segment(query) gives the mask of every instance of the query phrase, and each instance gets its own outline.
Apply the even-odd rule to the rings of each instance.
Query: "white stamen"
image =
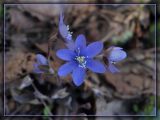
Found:
[[[116,62],[115,61],[111,61],[111,64],[116,64]]]
[[[84,68],[86,68],[86,61],[84,56],[76,56],[75,60],[80,64],[77,66]]]

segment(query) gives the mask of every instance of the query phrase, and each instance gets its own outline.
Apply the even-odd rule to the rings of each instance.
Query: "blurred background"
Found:
[[[104,116],[125,115],[155,115],[156,110],[155,109],[156,79],[159,75],[155,73],[155,66],[159,71],[160,65],[159,63],[155,64],[155,45],[157,45],[157,60],[159,56],[160,39],[157,37],[157,43],[155,40],[155,17],[157,21],[157,34],[158,37],[160,27],[159,17],[160,13],[160,7],[157,5],[157,15],[155,11],[155,5],[133,4],[127,5],[115,4],[111,5],[83,4],[66,5],[58,4],[13,4],[11,5],[5,5],[5,13],[3,16],[3,6],[0,7],[0,15],[1,19],[0,24],[1,30],[3,30],[3,18],[5,15],[5,88],[5,101],[4,106],[6,115],[79,115],[84,116],[78,119],[87,120],[90,119],[88,115]],[[55,56],[56,49],[57,50],[64,47],[64,42],[58,32],[59,14],[63,6],[64,12],[64,22],[70,26],[74,39],[79,34],[84,34],[87,38],[87,43],[95,41],[102,41],[104,44],[104,50],[113,45],[124,48],[128,56],[125,60],[115,65],[120,69],[120,73],[112,74],[113,73],[100,74],[96,74],[89,72],[84,84],[80,87],[76,88],[71,81],[71,77],[69,76],[60,80],[57,75],[49,75],[45,74],[38,76],[32,73],[35,56],[38,53],[47,57],[48,53],[48,46],[52,47],[50,63],[56,73],[58,68],[64,62],[60,60]],[[109,120],[118,120],[122,119],[133,120],[159,120],[159,118],[147,117],[108,117]],[[110,1],[112,0],[92,0],[82,0],[82,2],[107,3],[120,2],[125,3],[129,2],[136,3],[140,1],[134,0],[129,1],[119,0]],[[40,118],[34,117],[32,118],[25,118],[27,119],[40,120],[38,119],[50,120],[54,119],[58,120],[62,120],[65,118],[59,117],[42,117]],[[32,0],[16,0],[15,3],[20,2],[32,2]],[[152,0],[142,0],[141,3],[152,3]],[[98,117],[92,117],[93,120],[101,120],[106,118]],[[1,107],[0,112],[3,116],[3,105],[0,101]],[[69,117],[64,119],[77,119],[76,117]],[[3,55],[3,46],[1,48],[0,54]],[[0,83],[3,88],[3,79],[1,79]],[[0,76],[3,76],[3,72],[0,70]],[[5,120],[16,119],[9,117]],[[73,2],[70,0],[65,0],[64,2]],[[3,38],[2,31],[0,34],[1,39]],[[3,90],[1,90],[0,95],[3,96]],[[160,93],[157,93],[157,98],[159,98]],[[1,60],[1,66],[3,66],[3,60]],[[157,79],[157,87],[160,83]],[[11,0],[7,0],[7,2],[14,2]],[[0,42],[1,46],[3,45],[3,41]]]

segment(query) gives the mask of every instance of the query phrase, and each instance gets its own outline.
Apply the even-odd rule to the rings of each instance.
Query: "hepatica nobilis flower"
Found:
[[[66,25],[63,20],[64,20],[64,17],[63,12],[61,12],[59,20],[59,32],[61,36],[62,36],[66,43],[66,46],[70,49],[74,49],[73,46],[74,42],[72,38],[72,32],[70,32],[69,27],[69,25]]]
[[[108,55],[106,56],[108,60],[109,64],[108,67],[109,71],[113,72],[111,73],[119,72],[118,68],[117,67],[116,68],[114,64],[121,61],[127,57],[127,55],[125,51],[124,52],[123,48],[119,47],[113,47],[115,46],[111,47],[108,49],[109,51]]]
[[[33,72],[38,74],[46,72],[43,70],[39,68],[41,67],[47,66],[49,67],[47,67],[48,69],[49,70],[45,70],[51,73],[53,73],[54,72],[52,68],[50,68],[48,62],[47,58],[40,54],[37,54],[36,57],[36,63],[33,64],[33,68],[34,66]]]
[[[79,35],[76,39],[74,45],[74,49],[61,49],[57,51],[56,55],[61,59],[66,61],[68,63],[66,63],[59,68],[58,73],[59,76],[65,76],[70,73],[72,74],[73,82],[76,86],[80,86],[84,81],[86,74],[86,70],[89,69],[94,72],[99,73],[104,73],[106,70],[105,66],[100,62],[96,60],[92,59],[101,52],[103,48],[103,43],[101,42],[94,42],[86,46],[86,39],[84,35]]]
[[[59,31],[61,35],[65,40],[67,42],[72,40],[72,32],[69,31],[69,25],[65,25],[64,20],[63,22],[64,17],[63,12],[61,12],[59,20]]]

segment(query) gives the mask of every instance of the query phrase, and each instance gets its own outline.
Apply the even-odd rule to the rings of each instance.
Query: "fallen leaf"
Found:
[[[126,108],[126,106],[124,106],[122,101],[114,100],[111,102],[107,103],[105,99],[101,97],[102,98],[97,98],[96,101],[96,115],[99,116],[105,116],[120,115],[126,115],[128,114]]]
[[[155,63],[153,62],[155,62],[153,58],[154,54],[154,52],[143,51],[137,50],[139,51],[135,50],[133,51],[128,53],[128,56],[125,61],[122,62],[117,65],[120,70],[120,72],[118,73],[113,73],[115,74],[109,73],[109,72],[105,74],[106,80],[109,83],[114,86],[114,87],[119,95],[119,97],[128,96],[128,98],[132,96],[138,96],[142,94],[154,94],[155,88],[154,72],[155,72],[153,68]],[[149,61],[149,65],[148,63]]]
[[[51,99],[47,96],[43,94],[38,91],[35,91],[34,93],[35,97],[39,98],[40,99],[49,100]]]
[[[25,76],[27,77],[24,77],[20,86],[19,87],[20,91],[21,90],[26,87],[30,86],[32,84],[32,80],[29,76]]]
[[[25,44],[27,41],[27,36],[25,34],[21,33],[17,33],[16,35],[16,33],[12,35],[11,36],[10,38],[13,44],[13,48],[11,48],[15,50],[13,51],[27,51],[27,49],[25,45]]]
[[[8,11],[11,17],[11,24],[19,30],[23,30],[32,28],[34,26],[34,22],[27,17],[20,11],[16,9],[11,9]]]
[[[13,52],[7,53],[5,60],[6,58],[5,65],[5,81],[6,83],[11,81],[14,80],[18,79],[18,78],[27,74],[28,73],[32,72],[33,68],[33,65],[35,61],[35,54],[20,52],[22,51],[15,51],[17,52],[11,51]]]
[[[41,104],[35,97],[33,93],[34,92],[31,92],[27,91],[29,92],[24,92],[24,94],[21,90],[20,92],[17,88],[12,87],[10,90],[11,92],[11,94],[14,100],[22,104],[27,103],[33,104],[38,105],[36,104]]]
[[[69,94],[70,93],[66,92],[66,88],[62,88],[64,89],[61,89],[57,91],[53,94],[51,98],[54,99],[62,99],[68,96]]]
[[[29,12],[32,16],[37,17],[40,21],[44,22],[42,21],[48,21],[52,19],[56,16],[59,15],[60,12],[62,8],[62,6],[63,6],[65,5],[57,4],[20,4],[22,5],[18,5],[18,6],[21,10]],[[23,0],[19,0],[21,1]]]

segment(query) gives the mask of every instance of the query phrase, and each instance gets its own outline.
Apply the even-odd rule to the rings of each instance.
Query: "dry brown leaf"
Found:
[[[47,21],[56,16],[59,15],[59,14],[61,10],[62,5],[60,4],[22,4],[18,6],[20,9],[28,12],[33,16],[36,17],[41,21]],[[23,0],[19,0],[21,1]]]
[[[13,80],[17,80],[17,78],[18,78],[22,75],[27,74],[25,73],[30,73],[33,69],[33,64],[35,61],[35,55],[33,54],[27,53],[29,54],[24,53],[19,51],[19,52],[14,53],[13,55],[7,58],[6,57],[7,61],[5,64],[5,82],[9,82]]]
[[[106,73],[105,75],[107,82],[108,82],[113,85],[118,93],[122,95],[128,95],[132,96],[139,95],[144,93],[149,94],[154,94],[155,87],[154,72],[155,72],[153,68],[154,66],[154,61],[153,57],[154,53],[153,52],[145,51],[139,51],[133,50],[135,51],[130,52],[130,54],[128,52],[128,56],[127,60],[118,65],[121,72],[119,73],[111,74],[113,73]],[[130,56],[131,53],[132,57]],[[149,63],[151,64],[148,64]]]
[[[105,116],[120,115],[125,115],[129,114],[127,112],[127,105],[124,104],[124,101],[116,100],[110,101],[112,102],[107,103],[105,99],[101,97],[102,98],[97,98],[96,101],[96,115],[99,116]],[[97,120],[101,120],[99,117]],[[111,120],[113,119],[108,119]]]
[[[123,95],[138,95],[143,92],[144,89],[152,89],[152,87],[154,87],[153,83],[149,78],[137,75],[131,74],[127,74],[123,75],[122,73],[118,74],[106,73],[107,82],[108,82],[113,85],[116,89],[117,92]],[[153,90],[152,93],[154,92]]]
[[[10,8],[9,13],[11,17],[11,24],[19,30],[23,30],[32,28],[34,26],[34,22],[32,21],[27,17],[20,11],[16,9],[11,9]]]
[[[69,14],[72,14],[74,18],[75,16],[76,18],[73,23],[73,27],[76,27],[80,25],[83,21],[87,19],[89,14],[93,13],[97,10],[95,6],[89,5],[76,5],[72,6],[72,9],[69,9]]]
[[[27,41],[27,37],[26,34],[18,33],[16,34],[11,35],[11,37],[10,38],[12,42],[13,40],[13,45],[14,51],[27,51],[27,49],[24,43],[28,42]]]

